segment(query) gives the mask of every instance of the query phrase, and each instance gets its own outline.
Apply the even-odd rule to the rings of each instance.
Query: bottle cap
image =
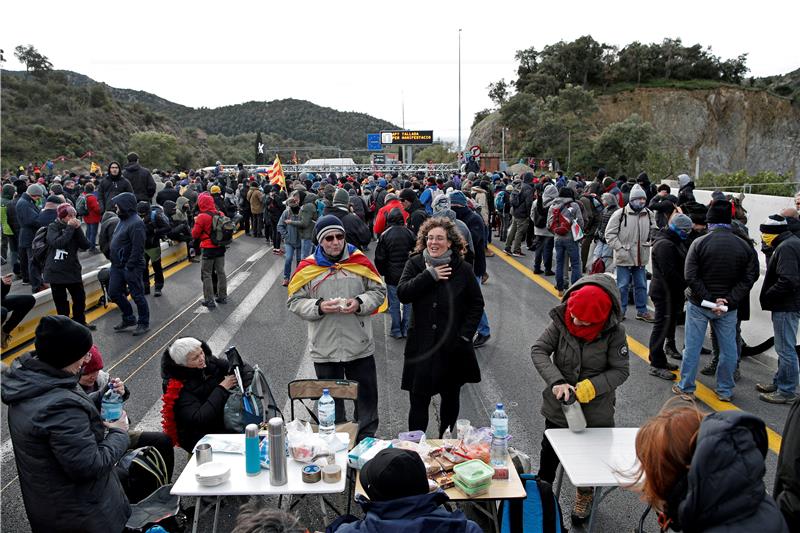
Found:
[[[323,395],[325,394],[329,394],[329,390],[328,388],[324,388],[323,391]]]
[[[496,409],[499,410],[503,410],[504,406],[504,404],[502,403],[497,403],[496,405]]]
[[[274,417],[269,420],[268,425],[268,433],[270,437],[278,436],[283,434],[284,426],[284,422],[282,418],[278,417]]]
[[[258,426],[255,424],[250,424],[246,426],[245,430],[245,434],[246,438],[258,437]]]

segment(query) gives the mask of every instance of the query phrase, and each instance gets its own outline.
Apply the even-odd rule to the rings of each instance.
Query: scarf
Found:
[[[449,264],[451,260],[452,252],[450,248],[440,256],[435,258],[430,255],[427,249],[423,249],[423,257],[426,265],[434,267]]]
[[[179,396],[184,384],[180,381],[176,379],[170,379],[168,383],[167,389],[162,398],[163,406],[161,411],[162,417],[162,428],[165,434],[170,437],[173,446],[178,447],[179,445],[177,427],[174,416],[174,405]]]
[[[567,302],[564,319],[568,330],[574,337],[586,342],[594,341],[598,336],[607,323],[611,310],[612,304],[611,299],[606,291],[597,285],[586,285],[571,293]],[[573,322],[573,317],[590,324],[583,326],[577,325]]]

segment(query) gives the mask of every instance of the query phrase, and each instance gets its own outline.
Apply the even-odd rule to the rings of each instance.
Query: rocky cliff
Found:
[[[789,99],[776,96],[765,91],[723,86],[712,90],[691,90],[644,88],[596,97],[599,109],[596,119],[601,129],[609,124],[621,121],[635,113],[650,123],[672,143],[685,151],[693,169],[695,160],[699,154],[701,172],[732,172],[744,170],[751,175],[761,171],[791,172],[800,177],[800,107],[793,105]],[[499,116],[495,112],[475,126],[468,141],[469,145],[480,144],[484,151],[500,151],[500,131]]]

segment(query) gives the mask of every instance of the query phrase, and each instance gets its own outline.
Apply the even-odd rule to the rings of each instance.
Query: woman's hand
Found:
[[[226,390],[229,390],[234,387],[237,383],[236,376],[234,375],[226,375],[224,379],[218,384]]]
[[[552,392],[557,400],[567,400],[569,397],[571,392],[574,393],[575,387],[566,383],[552,386]]]
[[[124,384],[122,380],[118,378],[114,378],[110,383],[114,391],[121,396],[124,396],[125,390]]]
[[[108,421],[104,421],[103,423],[106,427],[110,429],[114,428],[116,429],[120,429],[127,432],[129,428],[129,423],[127,415],[124,410],[121,417],[117,420],[112,422]]]
[[[447,264],[443,265],[435,266],[434,269],[436,271],[439,281],[449,279],[452,272],[452,268]]]

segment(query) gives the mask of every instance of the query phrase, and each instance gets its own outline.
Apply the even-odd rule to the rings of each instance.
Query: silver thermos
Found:
[[[268,423],[269,454],[270,464],[269,470],[270,484],[276,486],[286,485],[288,481],[287,468],[286,441],[284,421],[279,417],[274,417]]]
[[[579,433],[585,430],[587,425],[582,409],[575,395],[574,391],[569,391],[568,397],[561,401],[562,410],[568,423],[568,427],[572,432]]]

